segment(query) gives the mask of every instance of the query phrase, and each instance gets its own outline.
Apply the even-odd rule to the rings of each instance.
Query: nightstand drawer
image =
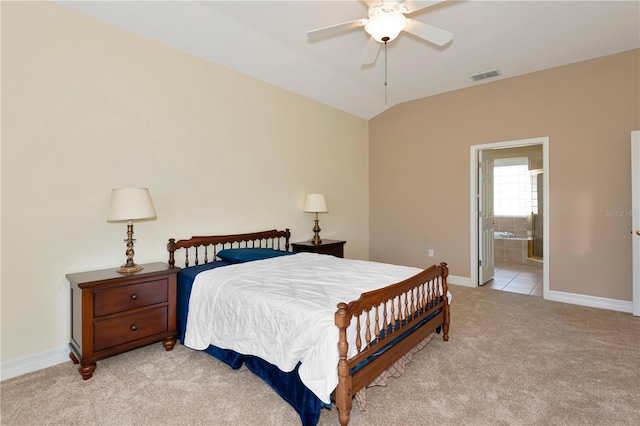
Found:
[[[102,321],[97,321],[94,326],[94,351],[99,351],[111,347],[167,331],[168,327],[168,309],[166,305],[153,309],[133,314]]]
[[[98,317],[154,304],[167,302],[168,298],[168,279],[161,279],[160,280],[150,281],[137,284],[121,286],[113,288],[95,290],[94,297],[94,317]]]

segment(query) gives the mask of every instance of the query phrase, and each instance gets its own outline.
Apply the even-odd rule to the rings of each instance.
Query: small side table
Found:
[[[336,240],[322,239],[321,244],[314,244],[310,241],[295,242],[291,244],[293,252],[297,253],[304,252],[310,252],[314,253],[332,255],[340,258],[344,258],[344,246],[347,241],[341,240]]]
[[[166,351],[172,350],[176,342],[177,329],[176,324],[176,275],[180,268],[171,268],[165,263],[143,264],[144,269],[136,273],[123,274],[116,272],[116,268],[70,274],[66,275],[71,288],[71,326],[70,357],[74,364],[80,364],[78,370],[84,380],[90,379],[96,368],[96,361],[120,353],[162,340]]]

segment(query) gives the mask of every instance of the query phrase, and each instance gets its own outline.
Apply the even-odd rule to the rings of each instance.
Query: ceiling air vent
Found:
[[[481,73],[476,74],[471,76],[471,77],[474,81],[478,81],[490,78],[496,77],[500,75],[499,70],[495,69],[496,70],[492,70]]]

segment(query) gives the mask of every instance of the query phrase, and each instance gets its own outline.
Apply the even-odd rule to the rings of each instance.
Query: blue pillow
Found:
[[[283,251],[268,248],[237,248],[233,249],[224,249],[217,253],[217,257],[225,261],[233,263],[239,263],[270,258],[295,254],[291,252]]]

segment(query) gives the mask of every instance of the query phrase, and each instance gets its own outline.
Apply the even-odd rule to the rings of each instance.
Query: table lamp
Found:
[[[315,245],[321,244],[322,241],[320,237],[319,233],[321,229],[319,225],[318,213],[323,213],[328,212],[326,198],[324,194],[308,194],[305,201],[304,208],[304,212],[310,212],[315,213],[315,224],[313,228],[314,236],[311,242]]]
[[[139,271],[144,268],[140,265],[136,265],[133,258],[134,254],[133,244],[135,240],[133,238],[133,222],[139,220],[152,219],[156,219],[156,213],[148,188],[120,188],[112,190],[111,201],[109,211],[107,217],[107,221],[112,222],[120,222],[124,221],[128,222],[127,229],[127,239],[124,240],[127,246],[126,252],[127,258],[126,263],[119,268],[116,272],[123,273],[130,273]]]

